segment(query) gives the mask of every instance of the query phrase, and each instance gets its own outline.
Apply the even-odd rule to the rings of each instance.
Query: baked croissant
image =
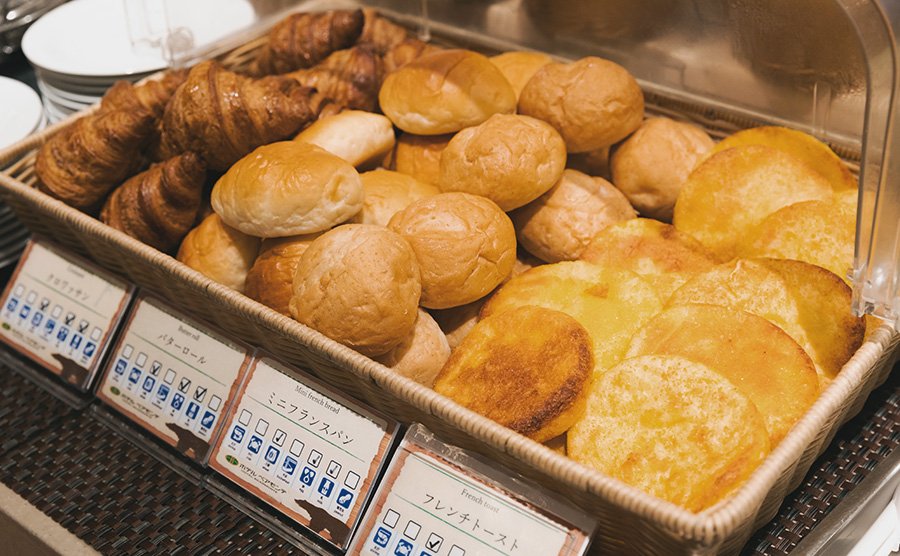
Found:
[[[155,165],[129,179],[110,194],[100,213],[101,221],[161,251],[167,252],[177,247],[194,223],[201,205],[202,193],[206,175],[206,164],[200,156],[192,152],[188,152]]]
[[[347,49],[336,51],[312,68],[298,70],[285,74],[305,86],[314,88],[325,97],[346,108],[374,112],[378,106],[378,94],[382,79],[383,67],[381,59],[371,45],[358,45]]]
[[[312,67],[334,51],[350,47],[355,44],[363,29],[365,19],[362,10],[335,10],[328,12],[304,12],[291,14],[276,24],[270,32],[268,41],[258,50],[256,59],[251,62],[249,69],[250,74],[256,76],[286,73],[298,69]]]
[[[102,97],[100,107],[101,112],[117,109],[147,109],[157,118],[161,118],[166,105],[178,86],[187,79],[187,70],[165,72],[159,79],[148,80],[141,84],[137,85],[125,80],[116,81],[110,89]]]
[[[152,132],[156,122],[148,110],[112,110],[83,116],[51,138],[37,152],[35,166],[38,189],[81,211],[92,214],[99,208],[110,190],[120,184],[138,168],[141,160],[140,149]]]
[[[257,79],[244,76],[227,70],[213,60],[196,64],[191,70],[186,82],[178,88],[166,108],[163,119],[158,158],[164,160],[188,151],[198,152],[211,170],[225,171],[235,162],[259,146],[288,138],[315,119],[322,108],[320,95],[291,78],[280,76],[269,76]]]
[[[361,34],[357,42],[359,44],[372,44],[377,54],[383,56],[395,47],[406,40],[407,34],[405,29],[378,15],[374,8],[365,8],[363,10],[365,21]]]

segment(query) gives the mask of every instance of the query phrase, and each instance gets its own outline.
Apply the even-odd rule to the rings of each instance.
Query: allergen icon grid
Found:
[[[138,305],[119,344],[98,394],[112,404],[132,414],[135,419],[175,445],[178,450],[201,462],[205,459],[230,397],[234,385],[249,361],[249,348],[232,343],[202,327],[185,321],[143,298]]]
[[[303,517],[301,523],[340,547],[347,540],[374,473],[396,426],[378,422],[364,415],[365,409],[340,398],[336,393],[326,393],[322,386],[287,375],[280,370],[286,368],[271,360],[256,360],[231,421],[211,462],[212,466],[241,484],[248,485],[265,499],[289,515]]]

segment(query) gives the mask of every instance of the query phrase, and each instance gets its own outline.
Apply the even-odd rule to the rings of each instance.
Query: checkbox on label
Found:
[[[439,552],[443,541],[443,538],[435,533],[431,533],[428,538],[425,544],[426,549],[430,551],[435,553]]]
[[[388,527],[392,528],[396,527],[400,517],[399,513],[392,509],[389,509],[386,513],[383,519],[383,523]]]
[[[456,545],[453,545],[450,550],[448,554],[448,556],[464,556],[465,554],[465,550]]]
[[[257,423],[255,430],[259,435],[265,435],[268,429],[269,423],[261,418]]]
[[[405,529],[403,535],[412,540],[416,540],[417,537],[421,530],[421,526],[417,523],[413,521],[409,521]]]
[[[352,489],[356,489],[359,484],[360,476],[356,473],[352,471],[349,471],[345,479],[344,483],[348,488]]]
[[[239,423],[245,426],[249,426],[250,422],[252,418],[252,413],[249,411],[243,408],[238,419]]]

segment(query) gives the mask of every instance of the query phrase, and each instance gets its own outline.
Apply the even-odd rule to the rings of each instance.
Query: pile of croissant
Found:
[[[425,43],[408,37],[405,29],[386,20],[370,9],[294,13],[278,22],[248,68],[242,72],[230,71],[215,61],[205,61],[179,71],[172,71],[137,85],[124,81],[117,82],[104,96],[98,107],[51,137],[37,152],[35,166],[38,189],[161,251],[170,252],[177,248],[185,234],[203,217],[210,184],[237,161],[260,146],[292,137],[320,118],[347,109],[377,111],[379,87],[388,74],[431,48]]]

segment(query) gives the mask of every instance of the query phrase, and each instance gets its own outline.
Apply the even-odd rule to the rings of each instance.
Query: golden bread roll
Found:
[[[772,147],[788,153],[802,160],[829,181],[835,191],[858,190],[858,184],[846,164],[824,143],[804,132],[776,126],[761,126],[740,131],[728,136],[714,146],[709,155],[722,151],[735,146],[756,144]]]
[[[437,186],[420,181],[409,175],[389,170],[377,169],[360,174],[364,192],[363,208],[349,220],[353,222],[386,226],[394,214],[405,208],[414,201],[436,195],[441,192]]]
[[[612,184],[602,178],[589,176],[576,170],[566,169],[559,180],[545,193],[532,202],[513,211],[510,215],[517,232],[517,239],[527,251],[548,263],[577,259],[595,235],[611,224],[635,218],[637,214],[627,198]]]
[[[728,307],[704,304],[688,304],[667,309],[650,319],[632,338],[624,358],[646,355],[677,355],[701,363],[726,377],[757,406],[766,424],[771,446],[777,445],[792,426],[818,398],[819,386],[815,365],[800,345],[781,329],[763,317]]]
[[[429,313],[420,308],[414,325],[410,333],[403,339],[399,345],[382,355],[376,356],[374,360],[388,367],[394,372],[417,382],[431,389],[438,374],[450,356],[451,350],[447,339],[441,329]]]
[[[396,140],[393,125],[388,118],[380,114],[356,110],[345,110],[336,114],[321,118],[295,136],[294,140],[314,144],[342,158],[355,167],[374,168],[394,146]]]
[[[454,134],[430,135],[419,135],[408,133],[401,133],[386,165],[391,170],[410,175],[423,182],[438,185],[439,183],[441,155]]]
[[[581,261],[571,261],[537,266],[511,279],[494,292],[483,306],[480,315],[481,319],[524,305],[534,305],[565,312],[582,324],[592,337],[595,368],[600,372],[610,368],[619,362],[632,335],[650,318],[662,309],[661,302],[649,284],[636,273],[616,268],[605,268]]]
[[[415,323],[421,290],[419,266],[412,248],[401,236],[383,227],[363,224],[346,224],[326,232],[312,242],[301,257],[293,282],[293,294],[289,305],[291,314],[296,320],[369,357],[382,355],[400,344],[411,331]]]
[[[455,349],[466,335],[470,332],[477,322],[481,308],[491,294],[467,304],[445,309],[433,309],[429,311],[446,336],[451,349]],[[503,283],[542,263],[530,255],[520,250],[512,271]]]
[[[591,387],[587,408],[583,418],[567,432],[567,452],[569,457],[652,495],[695,512],[710,507],[740,487],[770,452],[768,435],[761,415],[753,403],[723,376],[700,363],[678,356],[642,356],[625,360],[596,379]]]
[[[322,234],[320,233],[263,239],[260,245],[259,253],[246,277],[245,295],[283,314],[290,316],[289,304],[293,289],[292,284],[300,258],[312,241]]]
[[[721,262],[718,257],[694,238],[671,225],[656,220],[640,217],[609,225],[596,235],[581,254],[580,259],[597,265],[623,268],[638,273],[654,288],[663,304],[682,285],[695,276],[711,269]]]
[[[189,232],[182,241],[176,256],[178,260],[209,278],[239,292],[243,292],[247,274],[257,256],[261,244],[259,238],[245,234],[225,224],[216,213],[208,216],[196,227]]]
[[[844,190],[836,193],[833,202],[815,200],[795,203],[776,211],[764,219],[739,240],[736,246],[736,256],[744,258],[765,257],[802,260],[828,269],[848,282],[855,251],[857,190]]]
[[[515,91],[517,98],[527,82],[534,74],[539,69],[548,63],[553,61],[549,55],[538,52],[529,52],[509,51],[489,58],[492,63],[497,66],[510,83]]]
[[[248,234],[260,237],[279,237],[323,231],[347,220],[362,208],[364,194],[358,172],[350,163],[318,146],[298,141],[282,141],[260,147],[233,165],[216,183],[211,194],[211,206],[227,224]]]
[[[538,442],[549,440],[563,433],[582,416],[593,371],[590,339],[586,330],[573,318],[561,312],[534,306],[522,306],[487,318],[479,322],[453,353],[435,381],[434,389],[463,406]]]
[[[704,130],[697,126],[663,117],[654,117],[646,120],[627,138],[613,150],[610,160],[610,169],[613,183],[621,190],[641,215],[670,223],[672,219],[675,203],[681,187],[688,175],[702,158],[714,145],[714,141]]]
[[[715,154],[703,161],[690,173],[682,187],[675,205],[673,223],[677,228],[690,234],[712,250],[724,261],[734,257],[737,242],[762,220],[781,208],[799,202],[812,200],[829,201],[834,193],[830,184],[819,174],[799,159],[778,149],[761,145],[735,146]]]
[[[516,108],[516,93],[502,72],[483,55],[469,50],[459,49],[447,49],[423,55],[387,76],[379,92],[379,103],[383,112],[400,129],[414,134],[433,135],[455,132],[467,127],[480,124],[495,113],[513,113]]]
[[[553,62],[543,65],[526,84],[519,97],[518,112],[546,121],[559,131],[566,143],[568,152],[575,153],[590,151],[609,146],[625,138],[639,126],[644,116],[644,103],[643,94],[636,80],[625,68],[611,61],[596,57],[591,56],[569,63]]]
[[[466,193],[442,193],[412,203],[392,217],[388,227],[406,239],[412,247],[421,268],[422,297],[421,306],[431,309],[442,309],[466,304],[485,296],[505,279],[512,270],[516,259],[516,242],[514,228],[508,216],[494,203],[486,198]]]
[[[759,258],[755,259],[735,259],[694,277],[677,290],[668,301],[667,308],[696,303],[708,303],[735,308],[764,317],[777,325],[801,345],[816,365],[822,388],[835,378],[841,369],[862,344],[865,331],[865,320],[851,314],[851,289],[840,277],[823,268],[801,261],[782,259]]]
[[[439,186],[444,192],[459,191],[483,196],[492,200],[505,211],[510,211],[535,199],[556,184],[565,167],[566,155],[565,144],[558,132],[547,123],[530,117],[513,114],[495,114],[481,124],[463,129],[452,138],[441,154]]]

